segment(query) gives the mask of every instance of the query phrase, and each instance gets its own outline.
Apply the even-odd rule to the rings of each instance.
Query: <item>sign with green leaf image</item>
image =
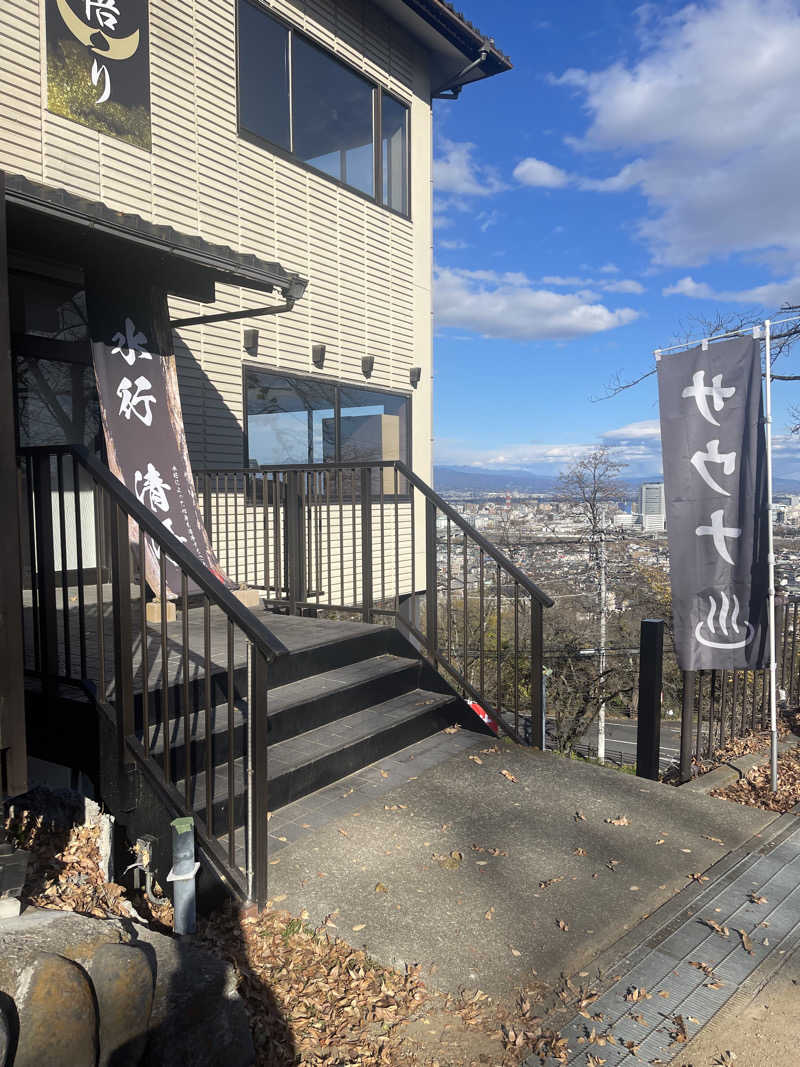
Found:
[[[148,0],[46,0],[46,19],[48,106],[50,111],[147,150],[151,148],[149,62]]]

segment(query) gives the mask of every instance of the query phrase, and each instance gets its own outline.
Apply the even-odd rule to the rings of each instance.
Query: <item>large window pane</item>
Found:
[[[371,196],[375,195],[374,180],[372,86],[358,75],[299,36],[294,34],[292,63],[293,153],[307,163],[354,188]]]
[[[382,200],[385,205],[403,214],[408,213],[407,192],[407,122],[408,110],[406,106],[384,93],[381,104],[381,142],[382,164]]]
[[[290,146],[289,121],[289,96],[288,29],[246,0],[239,0],[239,113],[241,127],[288,150]]]
[[[323,462],[325,451],[324,439],[332,435],[334,428],[334,386],[328,383],[310,380],[294,379],[266,373],[246,370],[248,448],[250,465],[306,464]]]
[[[340,391],[340,462],[369,462],[398,459],[408,463],[408,398],[401,396],[362,389],[342,387]]]

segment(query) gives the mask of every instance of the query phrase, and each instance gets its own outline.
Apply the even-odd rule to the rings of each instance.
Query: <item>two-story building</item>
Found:
[[[121,767],[159,763],[163,802],[206,813],[206,834],[233,861],[241,826],[252,893],[253,851],[263,847],[251,762],[232,742],[244,730],[248,752],[267,742],[254,690],[299,678],[298,667],[280,674],[290,638],[274,636],[262,607],[314,615],[318,607],[361,613],[363,623],[403,621],[422,653],[441,629],[434,606],[416,601],[436,580],[435,526],[440,503],[428,489],[432,468],[432,103],[511,66],[495,45],[443,0],[36,0],[9,0],[0,15],[0,153],[5,211],[0,232],[0,554],[0,609],[4,634],[0,688],[0,736],[6,793],[25,788],[24,688],[29,690],[29,746],[52,756],[52,701],[97,702],[108,710]],[[495,569],[498,620],[506,610],[510,578],[461,525],[454,535],[467,567],[467,546]],[[463,584],[462,664],[456,671],[466,694],[492,704],[466,657],[467,583]],[[427,660],[456,668],[452,614],[447,614],[448,644]],[[76,735],[62,715],[57,743],[74,766]],[[225,778],[228,798],[215,807],[214,776]],[[526,616],[531,650],[536,645],[534,616]],[[501,713],[499,666],[494,690]]]

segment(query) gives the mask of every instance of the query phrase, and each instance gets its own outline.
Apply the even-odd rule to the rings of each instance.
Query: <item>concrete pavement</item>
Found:
[[[698,884],[692,878],[769,826],[774,815],[578,762],[488,739],[478,739],[475,746],[415,776],[389,793],[367,800],[363,793],[334,821],[285,846],[272,860],[268,893],[276,905],[298,913],[305,907],[313,923],[328,920],[332,931],[386,964],[420,963],[431,985],[450,991],[474,985],[495,996],[557,981],[562,972],[575,973],[681,890]]]

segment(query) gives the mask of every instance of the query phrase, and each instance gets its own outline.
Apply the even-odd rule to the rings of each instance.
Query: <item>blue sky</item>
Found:
[[[435,103],[435,217],[435,456],[438,463],[527,468],[554,474],[583,448],[601,441],[615,448],[634,474],[660,470],[655,378],[606,401],[596,402],[616,375],[629,380],[654,367],[652,350],[703,330],[693,319],[763,312],[774,317],[783,302],[800,302],[800,1],[764,0],[639,4],[616,0],[511,0],[495,5],[466,0],[463,12],[513,60],[513,71],[466,88],[458,101]],[[800,478],[800,442],[788,436],[792,404],[800,405],[799,382],[775,385],[776,473]],[[791,354],[775,372],[800,373]]]

